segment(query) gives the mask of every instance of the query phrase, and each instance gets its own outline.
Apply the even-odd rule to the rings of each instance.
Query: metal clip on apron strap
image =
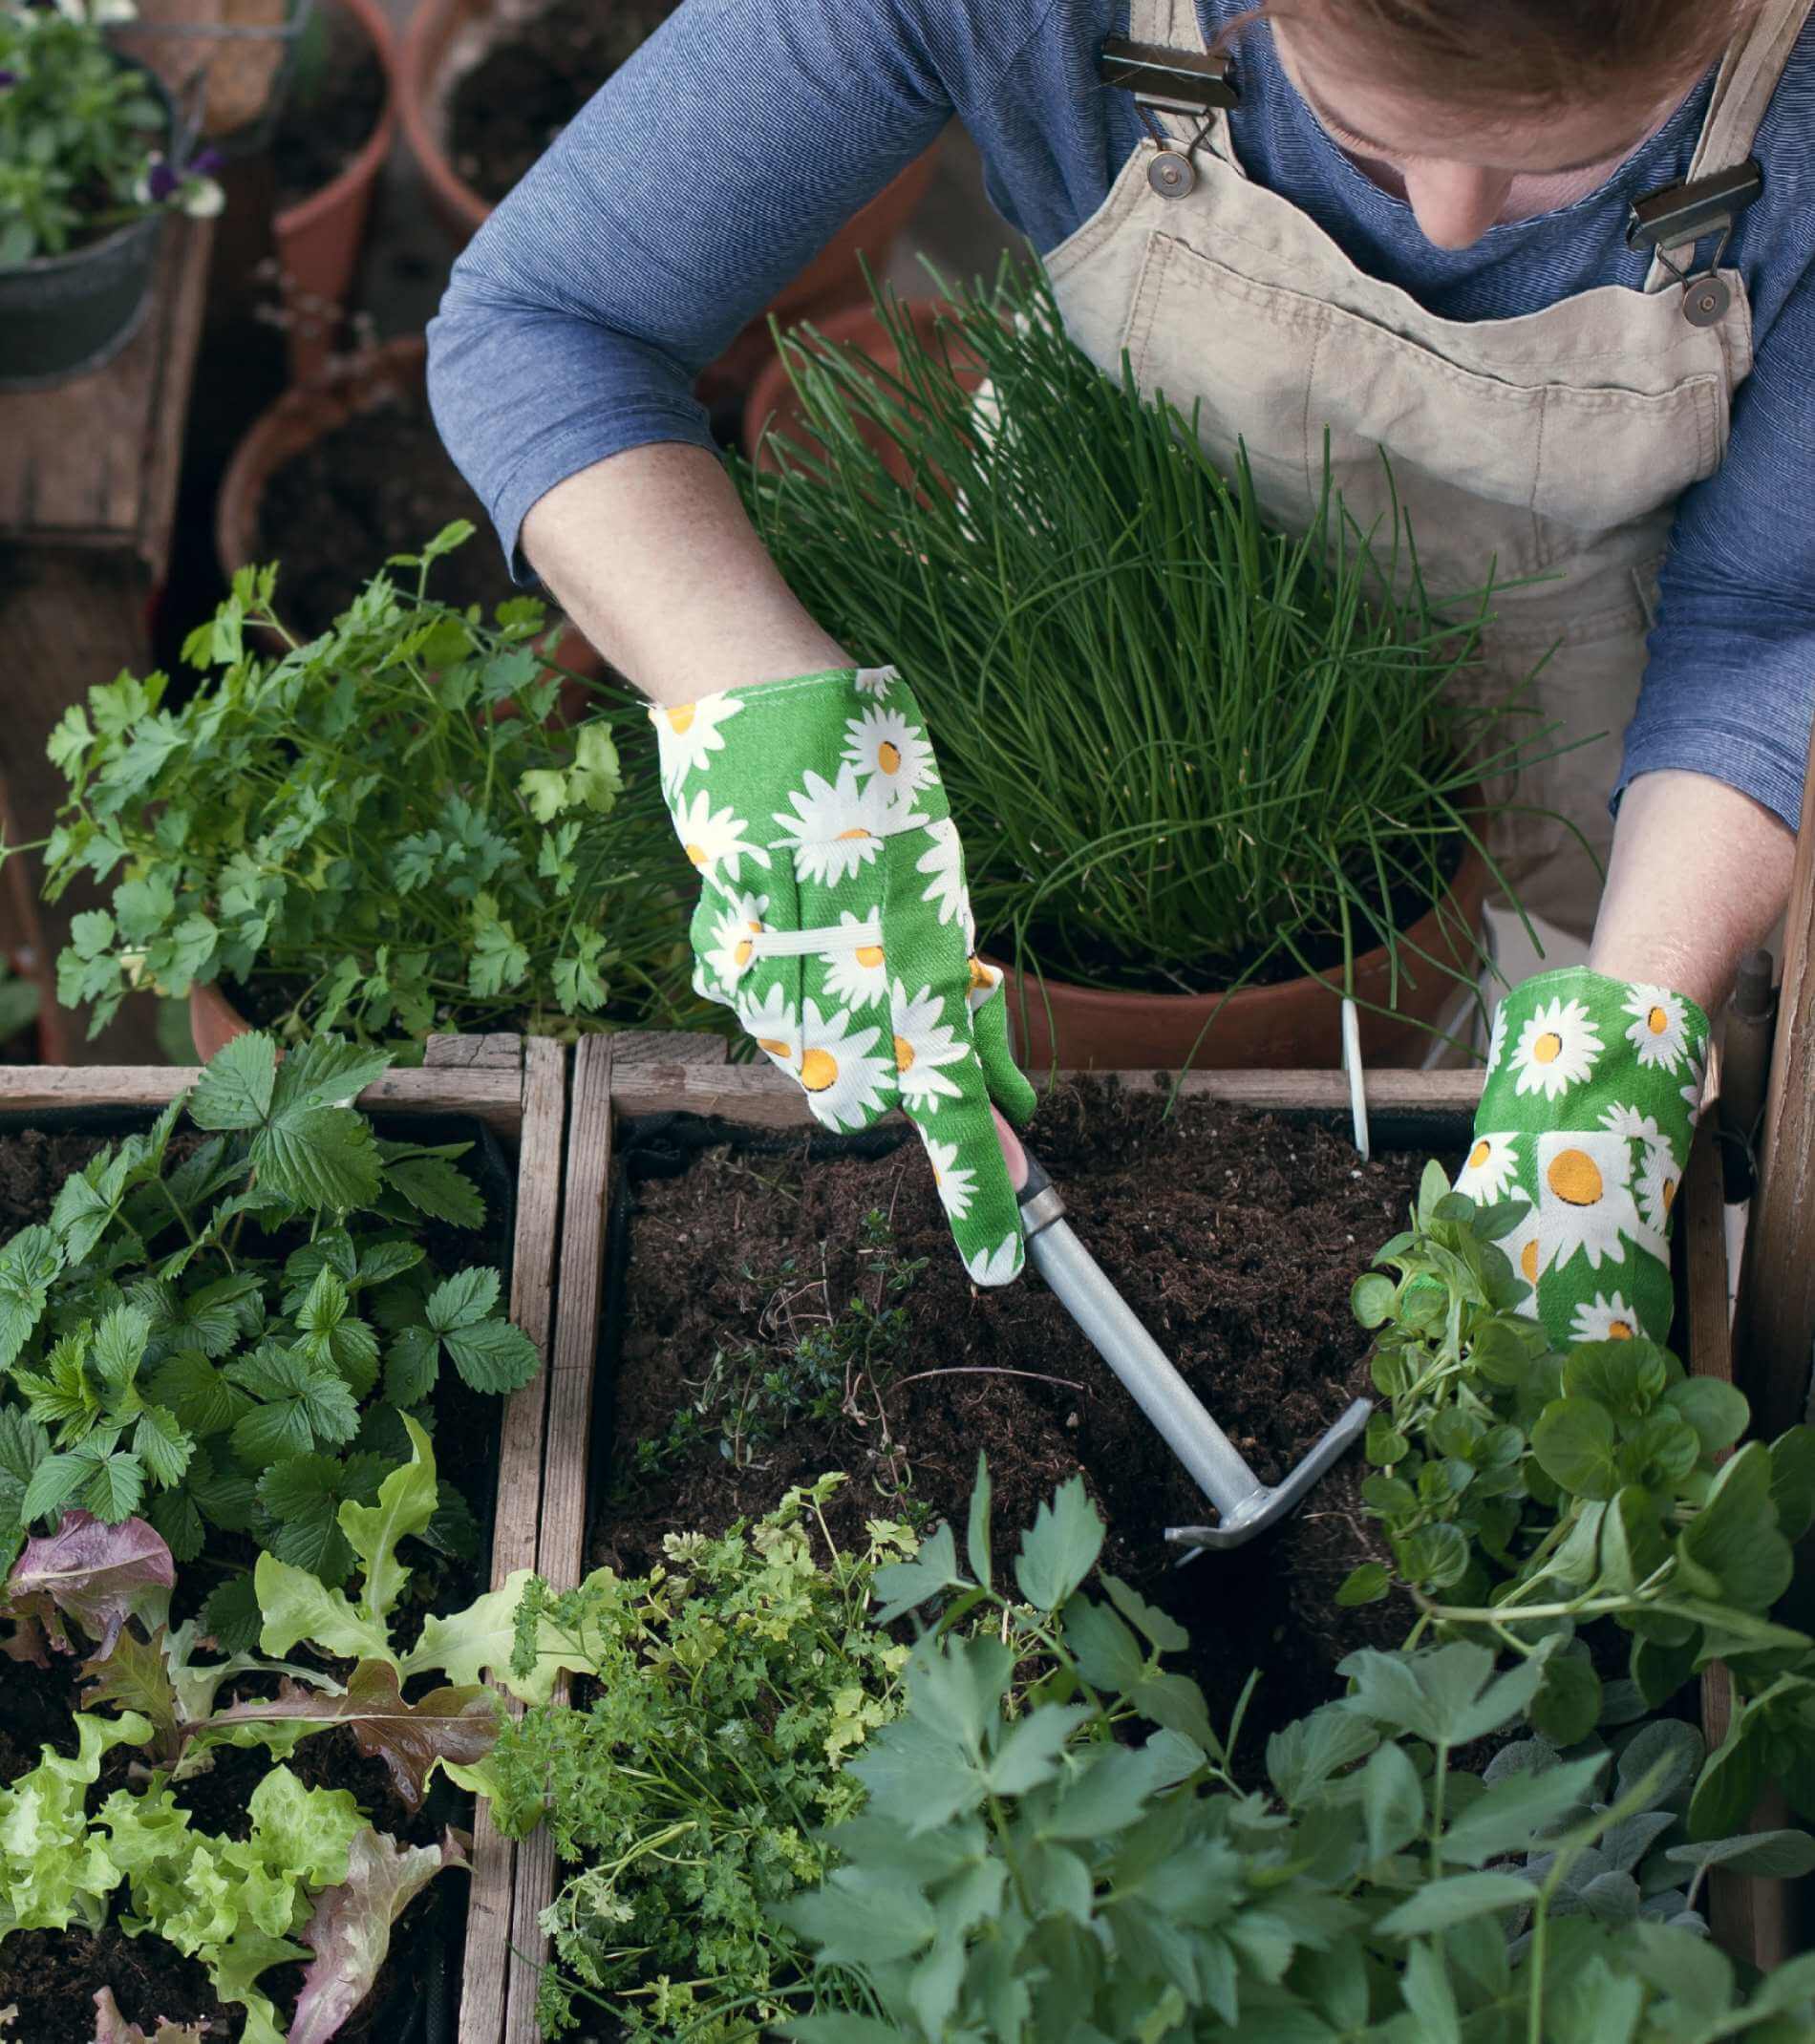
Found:
[[[1625,236],[1630,248],[1648,250],[1684,287],[1683,316],[1692,325],[1702,328],[1715,326],[1728,310],[1733,293],[1718,273],[1739,214],[1755,202],[1763,193],[1762,170],[1755,158],[1743,163],[1644,195],[1633,203]],[[1719,238],[1705,270],[1695,269],[1696,248],[1709,235]],[[1671,249],[1688,249],[1688,268],[1683,267],[1671,256]]]
[[[1118,37],[1104,42],[1099,59],[1099,77],[1105,86],[1129,90],[1155,151],[1147,170],[1148,184],[1162,199],[1185,197],[1194,189],[1198,178],[1191,157],[1214,122],[1217,112],[1239,104],[1239,92],[1230,75],[1229,59],[1217,53],[1168,49]],[[1158,116],[1200,117],[1202,124],[1183,148],[1176,146]]]

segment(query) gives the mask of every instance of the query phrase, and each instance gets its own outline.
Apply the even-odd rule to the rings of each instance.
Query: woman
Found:
[[[1303,524],[1327,430],[1345,500],[1365,524],[1380,504],[1383,448],[1433,587],[1475,585],[1489,556],[1505,580],[1491,672],[1515,677],[1560,640],[1537,683],[1539,707],[1583,744],[1542,775],[1533,792],[1612,854],[1605,895],[1570,841],[1514,824],[1508,850],[1527,904],[1593,938],[1590,970],[1532,980],[1503,1003],[1465,1189],[1532,1206],[1511,1245],[1555,1339],[1668,1326],[1664,1234],[1700,1085],[1707,1018],[1785,904],[1815,682],[1815,529],[1797,500],[1815,430],[1815,224],[1803,150],[1815,81],[1811,0],[1285,0],[1248,11],[1215,0],[690,0],[560,139],[463,256],[430,340],[437,417],[521,568],[526,559],[592,640],[653,698],[671,806],[706,884],[695,929],[702,989],[728,1002],[835,1125],[856,1125],[899,1099],[922,1126],[967,1261],[985,1283],[1020,1268],[1020,1233],[985,1108],[1032,1105],[1006,1052],[1000,993],[972,963],[959,852],[911,693],[886,671],[861,673],[793,599],[753,538],[687,391],[691,377],[835,228],[960,114],[984,153],[992,199],[1044,256],[1071,337],[1107,371],[1127,351],[1143,387],[1200,409],[1206,444],[1226,458],[1244,441],[1269,516]],[[1162,114],[1101,75],[1107,37],[1183,54],[1226,53],[1234,105]],[[1686,199],[1739,187],[1698,246],[1630,246],[1629,220],[1676,212]]]

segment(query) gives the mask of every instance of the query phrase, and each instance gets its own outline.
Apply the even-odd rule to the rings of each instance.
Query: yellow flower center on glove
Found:
[[[1593,1206],[1603,1197],[1604,1183],[1601,1172],[1592,1160],[1581,1150],[1567,1149],[1558,1153],[1548,1167],[1548,1182],[1551,1189],[1559,1199],[1571,1205],[1582,1207]]]
[[[822,1049],[815,1048],[807,1051],[801,1058],[800,1074],[801,1083],[808,1092],[822,1092],[834,1084],[839,1075],[837,1062],[831,1054]]]
[[[697,706],[689,704],[667,709],[666,714],[671,730],[677,735],[684,735],[694,723]]]
[[[1555,1061],[1562,1050],[1562,1039],[1555,1032],[1546,1032],[1537,1038],[1532,1047],[1531,1055],[1533,1060],[1540,1064],[1548,1065]]]
[[[915,1061],[915,1054],[911,1045],[898,1035],[893,1038],[895,1059],[898,1071],[907,1072]]]

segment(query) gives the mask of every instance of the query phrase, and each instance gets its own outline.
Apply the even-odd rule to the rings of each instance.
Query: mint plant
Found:
[[[556,714],[562,673],[538,652],[544,607],[528,597],[501,604],[491,624],[428,598],[431,564],[473,533],[459,523],[374,579],[324,636],[297,646],[276,613],[277,569],[243,570],[214,619],[190,636],[184,654],[207,677],[180,708],[165,708],[166,676],[120,677],[68,712],[49,746],[70,793],[44,853],[53,900],[80,873],[114,884],[111,907],[78,914],[59,965],[59,997],[103,1025],[130,988],[149,983],[174,996],[217,980],[269,989],[279,1037],[335,1028],[362,1041],[515,1023],[547,1033],[627,1020],[688,1021],[699,1009],[687,988],[686,917],[694,887],[663,809],[641,701],[598,684],[596,714],[572,728]],[[628,727],[636,746],[621,764],[618,742]]]
[[[872,1521],[864,1553],[840,1550],[822,1513],[840,1477],[788,1494],[762,1522],[717,1537],[670,1535],[665,1564],[634,1581],[603,1569],[565,1595],[533,1582],[519,1608],[515,1679],[526,1677],[558,1643],[569,1667],[596,1684],[584,1705],[537,1707],[504,1730],[486,1770],[495,1817],[507,1833],[523,1835],[546,1818],[561,1859],[576,1866],[544,1915],[556,1960],[540,1996],[544,2034],[559,2035],[574,2026],[576,1999],[599,2003],[630,2036],[684,2036],[709,2044],[754,2036],[801,1993],[801,1946],[768,1906],[818,1880],[827,1861],[814,1829],[847,1813],[862,1793],[840,1764],[895,1713],[903,1649],[865,1623],[865,1604],[877,1566],[913,1551],[905,1527]],[[830,1981],[822,1998],[843,2007],[847,1997]]]
[[[210,151],[179,167],[166,160],[172,117],[139,70],[121,62],[86,11],[33,6],[9,0],[0,9],[0,270],[65,252],[147,212],[173,206],[196,215],[219,212],[223,197],[212,174],[220,165]]]
[[[143,1511],[180,1563],[199,1556],[210,1530],[241,1534],[330,1585],[344,1582],[354,1558],[339,1517],[345,1504],[372,1506],[393,1461],[410,1455],[408,1424],[432,1424],[430,1401],[443,1367],[481,1393],[505,1394],[525,1382],[539,1365],[534,1346],[501,1314],[499,1273],[479,1267],[438,1276],[412,1237],[427,1218],[477,1227],[484,1205],[456,1161],[465,1147],[386,1142],[347,1100],[387,1069],[385,1056],[323,1035],[280,1059],[269,1037],[248,1033],[223,1050],[187,1100],[173,1102],[151,1130],[103,1150],[63,1184],[48,1223],[22,1230],[0,1247],[0,1565],[10,1565],[29,1532],[75,1508],[116,1525]],[[231,1644],[248,1644],[254,1619],[244,1577],[218,1592],[209,1616]],[[458,1549],[470,1536],[470,1516],[449,1492],[426,1537]],[[171,1149],[185,1108],[207,1139],[180,1160]]]
[[[815,1950],[819,1983],[842,2004],[782,2026],[805,2044],[1150,2038],[1557,2039],[1790,2036],[1815,2019],[1815,1957],[1793,1961],[1746,1997],[1730,1963],[1704,1941],[1675,1846],[1686,1770],[1670,1740],[1565,1755],[1526,1740],[1478,1778],[1456,1764],[1463,1750],[1519,1724],[1545,1676],[1542,1654],[1497,1674],[1489,1650],[1462,1640],[1418,1653],[1357,1652],[1341,1665],[1351,1692],[1269,1740],[1266,1793],[1238,1783],[1195,1686],[1162,1666],[1186,1636],[1116,1578],[1086,1593],[1104,1533],[1077,1479],[1058,1492],[1022,1541],[1013,1591],[992,1576],[988,1475],[979,1473],[963,1567],[948,1527],[911,1561],[878,1575],[881,1624],[933,1601],[941,1608],[905,1669],[906,1707],[847,1765],[867,1797],[860,1813],[822,1835],[836,1861],[821,1887],[777,1911]],[[1798,1832],[1765,1842],[1735,1838],[1698,1854],[1740,1864],[1815,1864],[1815,1841]]]

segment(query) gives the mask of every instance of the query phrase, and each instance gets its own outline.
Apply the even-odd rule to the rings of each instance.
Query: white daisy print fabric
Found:
[[[1627,984],[1579,969],[1546,974],[1511,990],[1496,1014],[1475,1138],[1455,1187],[1483,1204],[1523,1203],[1520,1221],[1499,1245],[1529,1289],[1521,1309],[1541,1320],[1553,1343],[1668,1336],[1674,1302],[1669,1266],[1669,1238],[1705,1074],[1709,1021],[1694,1001],[1662,986]]]
[[[845,670],[747,689],[678,708],[651,709],[670,814],[703,886],[693,925],[696,988],[734,1009],[747,1033],[801,1088],[812,1114],[830,1129],[858,1130],[898,1106],[917,1123],[956,1243],[975,1283],[1006,1284],[1023,1265],[1019,1215],[989,1111],[993,1102],[1017,1123],[1033,1113],[1034,1095],[1011,1056],[1002,977],[977,960],[961,849],[919,703],[893,669]]]

